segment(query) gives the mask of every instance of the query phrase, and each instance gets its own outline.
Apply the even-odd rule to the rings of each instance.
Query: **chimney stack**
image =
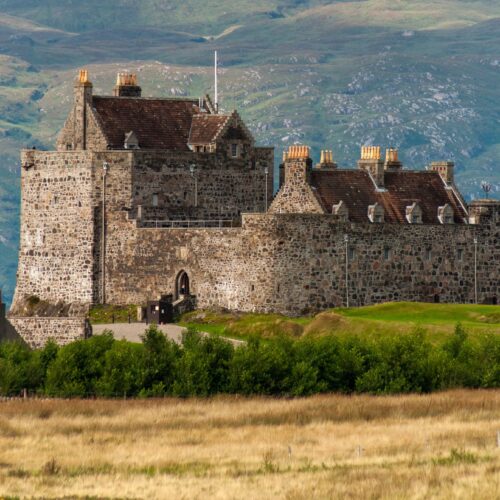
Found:
[[[137,75],[129,73],[118,73],[117,76],[116,84],[114,88],[114,97],[141,97],[142,90],[137,81]]]
[[[398,150],[393,148],[389,148],[391,149],[386,149],[386,157],[384,167],[386,171],[392,172],[401,170],[403,164],[399,161],[398,154]]]
[[[308,146],[300,145],[293,145],[289,147],[288,151],[283,153],[283,160],[284,164],[283,169],[283,182],[288,182],[293,178],[300,179],[299,183],[309,178],[310,171],[312,167],[312,161],[310,157],[310,149]]]
[[[384,163],[381,159],[381,150],[380,146],[362,146],[361,151],[361,157],[358,163],[358,168],[366,171],[370,173],[379,190],[384,188]]]
[[[443,180],[447,184],[454,184],[454,163],[450,161],[443,161],[441,162],[433,162],[427,170],[438,172]]]
[[[86,141],[87,131],[87,107],[92,105],[93,86],[89,79],[88,69],[81,69],[77,78],[74,84],[74,144],[71,146],[76,150],[85,150],[87,147]]]
[[[321,153],[320,159],[320,163],[315,166],[318,168],[328,168],[332,169],[337,168],[337,164],[333,161],[333,152],[330,150],[322,150]]]

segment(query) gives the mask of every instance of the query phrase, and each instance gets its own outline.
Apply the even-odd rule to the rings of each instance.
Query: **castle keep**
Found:
[[[500,202],[492,200],[476,201],[467,206],[454,184],[453,163],[433,163],[423,172],[404,169],[394,148],[386,150],[384,159],[380,147],[363,147],[357,169],[341,169],[335,164],[332,151],[322,151],[320,163],[314,166],[307,146],[293,146],[282,156],[278,193],[273,197],[274,148],[259,147],[237,112],[220,114],[208,97],[201,99],[143,98],[135,75],[119,75],[111,97],[95,96],[87,71],[81,71],[74,88],[74,105],[59,136],[56,151],[22,151],[22,192],[21,237],[17,286],[9,320],[32,346],[42,345],[50,336],[62,343],[89,335],[84,316],[93,303],[146,305],[163,297],[178,312],[191,307],[270,312],[297,315],[337,306],[355,306],[395,300],[496,303],[499,294],[500,226]]]

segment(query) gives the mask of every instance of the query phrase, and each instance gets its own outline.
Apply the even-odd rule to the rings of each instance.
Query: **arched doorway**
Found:
[[[180,298],[186,297],[190,295],[190,282],[188,274],[183,270],[177,275],[176,284],[176,300]]]

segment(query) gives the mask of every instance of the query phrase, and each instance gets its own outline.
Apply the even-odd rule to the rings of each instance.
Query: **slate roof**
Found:
[[[208,144],[214,141],[216,136],[226,123],[230,116],[217,114],[217,115],[203,113],[192,116],[192,124],[189,137],[189,144]]]
[[[188,140],[193,116],[200,113],[197,99],[158,99],[119,97],[107,97],[93,96],[93,106],[98,116],[99,121],[111,149],[124,149],[125,134],[131,131],[137,136],[140,149],[188,150]]]
[[[391,223],[407,223],[406,214],[406,207],[415,202],[419,204],[422,210],[422,222],[438,224],[438,207],[443,206],[447,203],[454,209],[454,223],[463,223],[466,214],[452,190],[446,188],[443,181],[437,172],[425,171],[413,171],[385,172],[385,192],[377,191],[372,180],[366,171],[360,170],[327,170],[313,169],[311,173],[311,187],[327,212],[331,213],[333,205],[343,201],[347,207],[349,219],[354,222],[368,222],[368,206],[378,203],[385,209],[385,221]]]

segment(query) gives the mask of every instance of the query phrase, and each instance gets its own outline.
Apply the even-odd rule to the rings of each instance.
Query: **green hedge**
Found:
[[[203,337],[192,331],[185,333],[182,347],[169,340],[153,326],[146,331],[143,344],[114,340],[110,332],[61,347],[50,341],[44,349],[32,351],[20,344],[10,343],[0,344],[0,395],[15,396],[27,389],[30,393],[55,397],[111,397],[208,396],[221,393],[252,395],[301,396],[324,392],[356,393],[361,392],[380,394],[418,392],[427,392],[457,387],[500,388],[500,337],[493,335],[469,337],[459,324],[453,336],[438,347],[430,343],[423,332],[417,330],[411,334],[374,340],[357,337],[340,338],[332,336],[294,340],[284,338],[262,341],[256,338],[238,348],[217,337]]]

